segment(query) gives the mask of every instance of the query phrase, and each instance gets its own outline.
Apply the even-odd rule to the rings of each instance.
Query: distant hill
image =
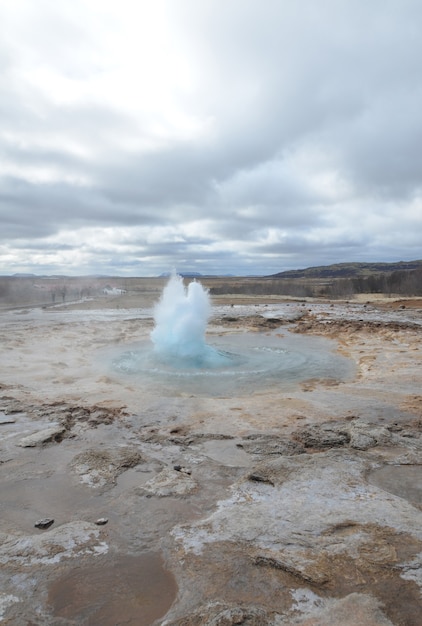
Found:
[[[32,278],[36,277],[36,274],[30,273],[16,273],[12,275],[14,276],[12,277],[17,278]]]
[[[398,271],[409,271],[418,269],[422,269],[422,260],[414,260],[416,261],[389,263],[365,263],[361,262],[351,263],[342,263],[323,266],[310,267],[310,268],[286,271],[271,275],[269,278],[296,279],[302,278],[315,279],[352,278],[357,277],[366,277],[377,274],[386,273],[390,273]]]

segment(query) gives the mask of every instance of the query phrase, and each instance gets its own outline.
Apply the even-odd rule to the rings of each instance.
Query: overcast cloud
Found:
[[[36,0],[0,0],[0,273],[31,272],[38,273],[154,275],[173,269],[205,273],[269,274],[288,269],[346,261],[396,261],[422,258],[422,3],[418,0],[318,0]]]

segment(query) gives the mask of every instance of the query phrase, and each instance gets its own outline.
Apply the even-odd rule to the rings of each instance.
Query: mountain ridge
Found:
[[[376,262],[372,263],[366,262],[349,262],[339,263],[323,266],[315,266],[302,269],[284,271],[268,276],[268,278],[284,278],[288,279],[309,278],[349,278],[373,275],[383,273],[390,273],[398,271],[409,271],[422,269],[422,260],[413,260],[415,261],[384,262]]]

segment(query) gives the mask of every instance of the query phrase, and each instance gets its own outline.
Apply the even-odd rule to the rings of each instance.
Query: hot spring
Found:
[[[214,335],[207,342],[206,337],[208,322],[212,312],[209,293],[199,282],[193,281],[186,288],[181,277],[174,274],[170,278],[154,311],[154,328],[150,335],[150,341],[139,342],[123,352],[113,359],[113,370],[120,375],[138,378],[138,384],[157,388],[166,393],[189,393],[214,396],[236,393],[244,394],[275,385],[279,388],[290,388],[308,379],[322,379],[343,380],[352,374],[352,366],[349,360],[335,353],[335,344],[323,338],[303,336],[287,332],[283,328],[283,335],[276,331],[263,333],[243,332]]]

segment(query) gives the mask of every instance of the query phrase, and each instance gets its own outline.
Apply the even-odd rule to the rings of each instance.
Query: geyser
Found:
[[[211,332],[213,346],[206,342],[207,324],[211,314],[211,306],[208,292],[199,282],[193,281],[186,288],[181,277],[173,273],[154,309],[155,326],[150,335],[151,340],[136,344],[113,359],[113,369],[120,374],[136,376],[139,384],[155,388],[161,393],[189,393],[200,395],[248,394],[274,385],[289,388],[301,381],[309,379],[329,379],[340,380],[351,375],[351,362],[333,352],[334,345],[324,338],[301,336],[284,331],[281,335],[277,329],[271,332],[259,333],[245,331],[222,333]]]
[[[208,292],[204,290],[201,284],[196,282],[191,282],[187,289],[184,285],[182,277],[173,274],[163,291],[161,298],[154,311],[155,328],[150,334],[157,353],[183,358],[197,357],[203,354],[205,347],[205,331],[211,309]]]
[[[155,326],[151,334],[155,354],[161,359],[178,367],[200,367],[213,368],[223,366],[229,359],[228,355],[218,351],[208,345],[205,340],[205,334],[208,321],[211,311],[209,292],[198,282],[192,281],[186,289],[182,277],[173,273],[163,292],[160,300],[155,308],[154,314]]]

